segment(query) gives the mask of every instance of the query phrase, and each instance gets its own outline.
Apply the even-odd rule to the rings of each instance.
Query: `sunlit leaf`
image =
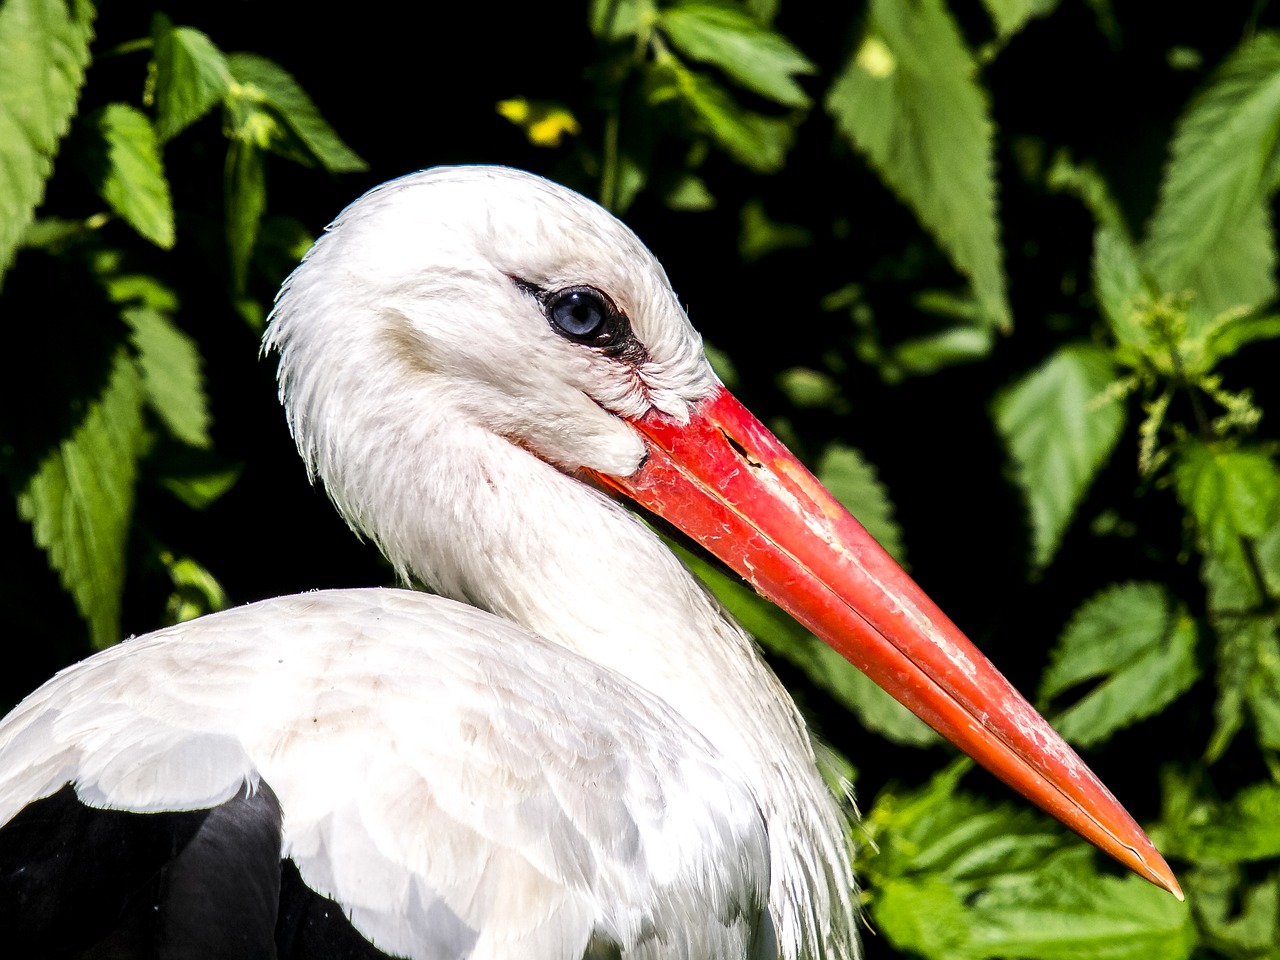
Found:
[[[243,293],[247,285],[249,267],[266,203],[266,189],[264,159],[261,149],[253,142],[237,139],[229,144],[225,178],[225,206],[227,242],[234,289],[237,293]]]
[[[1280,37],[1263,31],[1243,44],[1214,75],[1208,87],[1191,103],[1178,124],[1160,196],[1144,248],[1144,258],[1164,291],[1177,293],[1186,288],[1195,289],[1209,314],[1240,304],[1257,304],[1274,296],[1275,243],[1261,205],[1269,188],[1267,169],[1274,160],[1280,129]]]
[[[928,375],[956,365],[974,362],[990,355],[996,339],[989,328],[973,326],[957,325],[935,333],[906,339],[894,346],[891,352],[892,362],[904,373],[916,376]]]
[[[942,0],[873,0],[863,43],[832,86],[826,104],[840,131],[866,156],[879,175],[914,212],[962,274],[970,278],[989,321],[1006,327],[1010,321],[996,218],[992,128],[983,91],[975,79],[976,66]]]
[[[163,249],[172,248],[175,239],[174,211],[155,131],[148,117],[127,103],[112,103],[90,114],[84,122],[97,134],[90,160],[95,187],[115,212],[122,217],[141,235]]]
[[[207,448],[211,443],[209,433],[210,415],[203,383],[202,360],[196,343],[178,328],[165,313],[146,307],[125,309],[121,315],[132,330],[131,340],[137,352],[137,359],[149,405],[176,438],[192,447]]]
[[[1092,597],[1077,610],[1054,650],[1049,666],[1042,678],[1040,696],[1049,700],[1086,681],[1099,681],[1085,696],[1054,719],[1056,728],[1068,740],[1085,748],[1103,742],[1119,729],[1160,712],[1193,685],[1199,673],[1195,658],[1196,632],[1194,623],[1185,613],[1174,609],[1163,587],[1152,583],[1134,583],[1114,586]]]
[[[298,138],[312,157],[331,173],[357,172],[367,169],[367,163],[346,145],[322,116],[312,100],[289,73],[271,60],[254,54],[236,53],[227,58],[228,67],[236,83],[248,89],[242,95],[252,97],[268,107],[288,130]],[[273,150],[277,144],[273,142],[269,145]]]
[[[1045,362],[998,396],[993,408],[994,420],[1013,461],[1015,478],[1028,503],[1033,537],[1033,562],[1038,568],[1047,566],[1088,487],[1118,441],[1124,424],[1124,408],[1112,399],[1099,403],[1099,397],[1116,375],[1109,353],[1088,343],[1072,343],[1058,349]]]
[[[198,472],[186,472],[170,474],[160,478],[160,483],[191,509],[198,510],[206,509],[223,496],[236,484],[242,472],[242,465],[232,465]]]
[[[753,262],[769,254],[783,249],[808,247],[812,242],[812,232],[806,228],[798,225],[774,221],[768,216],[761,201],[757,197],[745,202],[741,210],[738,246],[740,255],[746,262]]]
[[[120,640],[120,607],[126,567],[125,550],[133,503],[137,463],[143,436],[142,416],[143,388],[135,364],[125,351],[116,354],[108,384],[101,395],[90,405],[76,429],[45,457],[18,497],[19,514],[32,525],[34,541],[43,548],[88,625],[93,645],[99,649]]]
[[[1137,250],[1128,235],[1107,227],[1099,227],[1094,234],[1093,273],[1094,291],[1103,315],[1116,339],[1123,345],[1140,350],[1149,343],[1149,334],[1138,320],[1137,301],[1150,293]]]
[[[153,59],[155,86],[156,131],[161,143],[167,142],[213,109],[227,94],[231,80],[225,56],[203,32],[189,27],[176,27],[166,15],[157,13],[152,22]]]
[[[1245,873],[1239,866],[1217,862],[1197,865],[1197,869],[1184,875],[1183,881],[1199,921],[1205,929],[1208,939],[1226,956],[1245,958],[1274,958],[1280,941],[1280,876],[1274,875],[1252,887],[1245,882]]]
[[[658,22],[674,46],[688,58],[716,66],[744,87],[784,105],[798,107],[809,106],[809,98],[795,80],[794,75],[814,72],[814,67],[794,45],[783,36],[761,26],[743,10],[729,6],[694,2],[668,7],[660,12]]]
[[[0,5],[0,148],[4,155],[0,167],[0,278],[11,264],[14,252],[44,195],[45,183],[52,170],[53,158],[74,114],[89,55],[95,11],[90,0],[7,0]]]
[[[833,378],[823,372],[803,367],[793,367],[778,373],[777,384],[793,405],[801,409],[836,409],[843,399],[841,395],[839,386]]]
[[[1224,322],[1215,326],[1207,337],[1206,359],[1210,369],[1222,360],[1234,355],[1245,346],[1255,342],[1280,338],[1280,315],[1270,314],[1262,316],[1248,315],[1229,315]]]
[[[645,25],[652,22],[657,16],[656,4],[650,0],[590,0],[589,11],[589,21],[592,33],[603,40],[616,41],[634,36]]]
[[[663,192],[663,202],[669,209],[691,212],[709,211],[715,208],[716,200],[704,180],[693,174],[686,172],[681,172],[676,175],[671,183]]]
[[[1134,875],[1121,880],[1096,870],[1094,852],[1026,807],[993,803],[957,791],[958,766],[953,766],[921,790],[900,797],[887,790],[877,798],[865,821],[879,851],[868,855],[872,919],[894,946],[937,960],[1023,957],[1050,960],[1091,957],[1143,960],[1150,957],[1187,958],[1197,939],[1187,907]],[[933,928],[934,916],[941,916],[946,929]]]
[[[1059,0],[984,0],[984,4],[995,22],[999,34],[1003,37],[1009,37],[1021,30],[1030,19],[1047,15],[1057,7]]]
[[[1160,833],[1167,854],[1191,860],[1233,863],[1258,861],[1280,856],[1280,784],[1261,782],[1246,787],[1224,804],[1201,800],[1192,804],[1183,813],[1185,819],[1174,823],[1165,822]]]
[[[1179,499],[1196,522],[1197,542],[1204,558],[1201,575],[1209,589],[1210,604],[1216,610],[1240,614],[1256,607],[1263,597],[1263,585],[1257,581],[1252,542],[1268,533],[1280,520],[1280,476],[1273,461],[1263,451],[1248,448],[1226,449],[1188,440],[1180,449],[1173,474]]]
[[[175,557],[166,551],[161,556],[173,584],[173,590],[166,605],[166,621],[171,624],[185,622],[230,606],[230,601],[218,580],[204,567],[189,557]]]
[[[665,65],[665,71],[672,77],[672,87],[697,118],[702,128],[713,140],[739,163],[759,173],[773,173],[781,169],[793,139],[793,127],[790,121],[761,114],[747,109],[740,104],[719,84],[709,77],[686,68],[672,60]]]

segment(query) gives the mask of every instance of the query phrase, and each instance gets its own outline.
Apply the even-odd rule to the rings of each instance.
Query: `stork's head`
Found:
[[[1141,830],[1068,746],[806,469],[718,383],[660,265],[632,233],[607,212],[573,192],[528,174],[501,168],[432,169],[378,187],[344,211],[284,286],[268,330],[267,347],[279,351],[281,392],[299,448],[355,525],[361,525],[358,487],[373,481],[349,464],[371,450],[412,450],[416,435],[454,421],[631,499],[685,531],[840,652],[923,719],[1024,795],[1149,880],[1177,893],[1174,876]]]
[[[426,403],[506,437],[568,471],[584,468],[628,476],[646,456],[643,441],[627,423],[654,409],[685,422],[692,404],[708,396],[719,384],[661,266],[629,229],[597,205],[558,184],[501,166],[430,169],[381,185],[347,208],[312,249],[281,292],[265,342],[281,355],[281,395],[305,458],[324,476],[337,425],[366,419],[380,409],[412,410]],[[355,415],[337,416],[336,404],[346,404]]]

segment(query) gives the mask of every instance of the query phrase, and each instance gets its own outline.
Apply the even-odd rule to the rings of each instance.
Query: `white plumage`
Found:
[[[281,398],[307,467],[350,523],[384,550],[401,576],[453,599],[395,590],[334,591],[270,600],[139,637],[60,673],[0,724],[0,901],[7,882],[32,904],[25,863],[4,863],[5,850],[35,850],[22,830],[43,836],[43,803],[96,825],[94,809],[139,812],[112,825],[161,822],[171,811],[210,809],[209,837],[225,845],[207,861],[250,871],[236,844],[258,837],[256,873],[230,884],[232,895],[263,889],[243,910],[263,915],[252,954],[231,929],[223,956],[274,956],[316,915],[285,905],[291,861],[307,890],[329,899],[379,951],[418,960],[576,960],[581,957],[847,959],[857,955],[846,823],[820,777],[802,718],[749,640],[653,534],[597,487],[628,494],[686,529],[1017,788],[1160,884],[1177,886],[1147,839],[1065,745],[839,506],[720,386],[658,262],[627,228],[588,200],[544,180],[502,168],[436,168],[377,188],[347,209],[316,244],[281,292],[265,342],[280,357]],[[162,918],[191,909],[199,945],[206,916],[217,912],[213,871],[183,860],[185,900],[165,899],[165,882],[152,895]]]

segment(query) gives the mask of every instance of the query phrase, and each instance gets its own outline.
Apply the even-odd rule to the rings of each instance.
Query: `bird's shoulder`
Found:
[[[519,943],[536,956],[564,956],[598,938],[640,956],[655,938],[686,937],[689,951],[716,954],[760,924],[768,889],[768,848],[762,816],[740,775],[663,703],[611,671],[505,621],[453,601],[402,589],[311,592],[240,607],[134,639],[65,670],[21,704],[0,726],[0,824],[29,802],[72,783],[80,800],[89,806],[141,812],[215,807],[265,782],[283,808],[282,850],[309,887],[342,904],[356,927],[393,951],[418,956],[427,923],[453,947]],[[688,916],[706,918],[700,929],[689,928]]]

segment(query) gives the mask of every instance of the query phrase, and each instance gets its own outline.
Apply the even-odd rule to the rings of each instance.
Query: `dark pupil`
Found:
[[[590,336],[598,330],[604,321],[604,308],[598,298],[581,292],[572,292],[562,297],[554,304],[552,312],[554,322],[567,333],[577,337]]]

